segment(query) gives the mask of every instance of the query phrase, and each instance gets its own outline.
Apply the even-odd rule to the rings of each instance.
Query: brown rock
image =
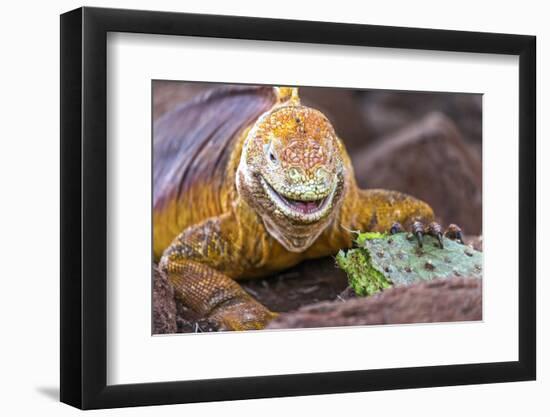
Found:
[[[173,289],[163,274],[162,275],[155,264],[153,270],[153,295],[152,299],[153,307],[153,334],[173,333],[177,332],[176,319],[176,306]]]
[[[431,113],[427,117],[389,137],[384,138],[360,153],[352,154],[352,159],[359,185],[365,188],[379,188],[392,189],[410,194],[425,201],[432,206],[438,218],[444,227],[451,223],[456,223],[468,234],[481,234],[482,218],[482,174],[481,161],[473,151],[466,145],[452,121],[440,113]]]
[[[481,252],[483,251],[483,237],[481,236],[470,236],[466,235],[465,237],[464,235],[464,243],[469,246]]]
[[[306,305],[328,300],[334,300],[345,290],[348,284],[345,272],[338,268],[333,257],[325,257],[303,262],[298,265],[265,278],[258,278],[239,282],[245,290],[260,302],[273,311],[280,312],[286,312],[294,310]]]
[[[355,298],[345,301],[324,302],[301,308],[295,312],[282,314],[268,325],[269,329],[328,327],[367,325],[466,321],[482,320],[482,284],[481,280],[470,278],[453,278],[421,283],[409,286],[391,288],[371,297]]]
[[[454,93],[414,92],[400,91],[368,90],[360,96],[365,120],[365,124],[369,126],[370,133],[376,137],[388,136],[412,123],[416,122],[432,112],[437,111],[442,113],[454,121],[462,135],[469,143],[480,149],[482,136],[482,94]]]

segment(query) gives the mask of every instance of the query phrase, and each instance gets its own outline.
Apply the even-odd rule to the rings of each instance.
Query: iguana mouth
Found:
[[[313,213],[318,210],[322,206],[326,199],[324,198],[319,200],[311,201],[304,201],[288,199],[283,196],[279,194],[280,197],[292,208],[302,213],[307,214]]]
[[[261,176],[261,181],[263,186],[270,198],[277,206],[285,211],[290,211],[295,214],[306,216],[310,220],[315,220],[315,218],[321,218],[331,200],[334,193],[334,188],[330,193],[330,194],[322,198],[315,200],[300,200],[287,197],[276,191],[272,185]]]

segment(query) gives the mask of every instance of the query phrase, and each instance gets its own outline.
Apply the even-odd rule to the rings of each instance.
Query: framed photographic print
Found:
[[[61,15],[61,401],[84,409],[530,380],[536,376],[535,265],[535,38],[531,36],[127,10],[82,8]]]

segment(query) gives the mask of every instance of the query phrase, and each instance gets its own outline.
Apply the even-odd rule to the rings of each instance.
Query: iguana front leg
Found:
[[[434,221],[434,213],[430,206],[422,201],[406,194],[394,191],[373,189],[371,190],[359,190],[356,207],[359,214],[359,230],[363,230],[396,233],[402,231],[410,231],[417,239],[419,246],[422,246],[422,236],[428,234],[437,238],[441,247],[443,246],[442,239],[443,235],[462,243],[463,239],[461,228],[451,223],[444,234],[440,225]]]
[[[358,190],[358,192],[354,207],[351,211],[354,215],[354,222],[358,230],[384,232],[389,232],[392,227],[395,223],[400,223],[405,228],[409,230],[416,221],[428,224],[434,220],[434,213],[430,206],[424,202],[406,194],[400,192],[377,189],[370,189],[366,190]]]
[[[232,277],[236,277],[247,268],[249,260],[239,243],[238,233],[234,230],[236,222],[232,221],[230,214],[217,218],[213,218],[183,231],[164,252],[159,264],[160,269],[165,273],[175,290],[176,295],[187,306],[202,316],[214,321],[223,330],[238,330],[261,329],[276,315],[251,297]]]

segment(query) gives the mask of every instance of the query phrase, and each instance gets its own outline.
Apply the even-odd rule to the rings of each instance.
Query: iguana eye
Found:
[[[271,162],[273,163],[277,163],[278,161],[278,159],[273,149],[273,145],[271,143],[268,148],[268,156]]]

